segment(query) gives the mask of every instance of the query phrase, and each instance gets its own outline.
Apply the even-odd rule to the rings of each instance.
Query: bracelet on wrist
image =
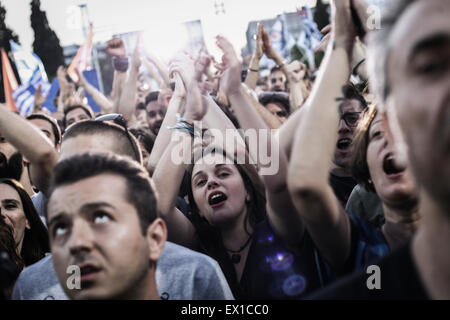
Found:
[[[259,69],[256,69],[248,68],[249,71],[256,72],[258,73],[259,71]]]
[[[196,135],[194,127],[194,124],[190,121],[187,120],[178,113],[176,114],[177,120],[177,121],[175,125],[171,127],[170,126],[166,127],[170,130],[174,130],[187,132],[188,133],[193,137]]]

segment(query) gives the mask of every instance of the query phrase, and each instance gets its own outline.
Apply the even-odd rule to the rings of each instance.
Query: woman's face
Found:
[[[25,230],[30,228],[29,223],[25,216],[22,203],[20,197],[18,193],[15,189],[8,185],[4,184],[0,184],[0,205],[1,215],[4,220],[6,224],[13,228],[14,232],[14,239],[17,245],[23,241]]]
[[[394,150],[392,134],[385,120],[379,112],[374,119],[369,129],[369,143],[367,149],[367,162],[373,184],[379,196],[385,205],[400,205],[406,201],[416,200],[418,196],[415,182],[408,167],[402,167],[394,160],[396,156],[396,150]]]
[[[244,216],[246,208],[246,200],[250,200],[242,178],[236,166],[233,164],[221,154],[210,153],[199,160],[194,166],[192,174],[191,183],[194,199],[201,216],[205,217],[212,225],[221,226],[232,225]]]

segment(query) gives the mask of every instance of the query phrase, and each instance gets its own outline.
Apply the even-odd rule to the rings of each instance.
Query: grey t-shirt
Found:
[[[211,258],[205,255],[167,241],[161,256],[157,263],[156,278],[159,293],[162,299],[177,300],[230,300],[234,299],[232,293],[224,276],[217,262]],[[20,275],[14,287],[12,298],[14,300],[67,300],[68,298],[60,285],[53,265],[52,256],[48,255],[36,263],[24,269]]]
[[[46,223],[45,214],[47,202],[47,199],[42,192],[38,192],[38,193],[31,196],[31,199],[36,210],[45,226],[47,226]]]
[[[358,184],[357,184],[352,191],[349,198],[345,209],[347,213],[351,213],[359,218],[368,222],[375,227],[379,228],[380,226],[384,224],[384,214],[381,200],[376,193],[367,191],[365,188]]]

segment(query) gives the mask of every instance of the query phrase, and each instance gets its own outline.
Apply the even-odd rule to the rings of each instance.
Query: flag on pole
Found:
[[[15,90],[12,95],[20,112],[21,115],[29,115],[33,111],[35,98],[35,94],[39,84],[41,85],[41,89],[42,95],[46,95],[50,88],[50,84],[42,78],[42,75],[38,66],[37,66],[33,73],[31,79],[29,79],[28,83],[22,85]]]
[[[12,92],[17,89],[18,85],[7,55],[4,49],[1,47],[2,70],[3,83],[5,100],[7,106],[11,111],[15,112],[19,111],[14,100],[12,96]]]
[[[93,26],[91,22],[89,29],[89,32],[85,42],[78,50],[76,55],[67,69],[67,73],[76,84],[79,81],[77,73],[75,69],[77,69],[81,71],[85,70],[89,70],[91,67],[91,57],[93,37]]]
[[[32,77],[36,77],[34,76],[37,68],[43,81],[49,81],[45,71],[43,64],[41,60],[35,53],[24,50],[20,45],[11,40],[10,41],[11,51],[12,51],[16,67],[22,84],[26,84],[30,81]]]

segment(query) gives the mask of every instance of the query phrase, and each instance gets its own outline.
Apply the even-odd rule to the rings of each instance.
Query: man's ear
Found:
[[[159,259],[167,239],[167,228],[165,222],[161,218],[157,218],[150,224],[148,228],[146,237],[148,242],[149,252],[149,257],[150,261],[155,262]]]

